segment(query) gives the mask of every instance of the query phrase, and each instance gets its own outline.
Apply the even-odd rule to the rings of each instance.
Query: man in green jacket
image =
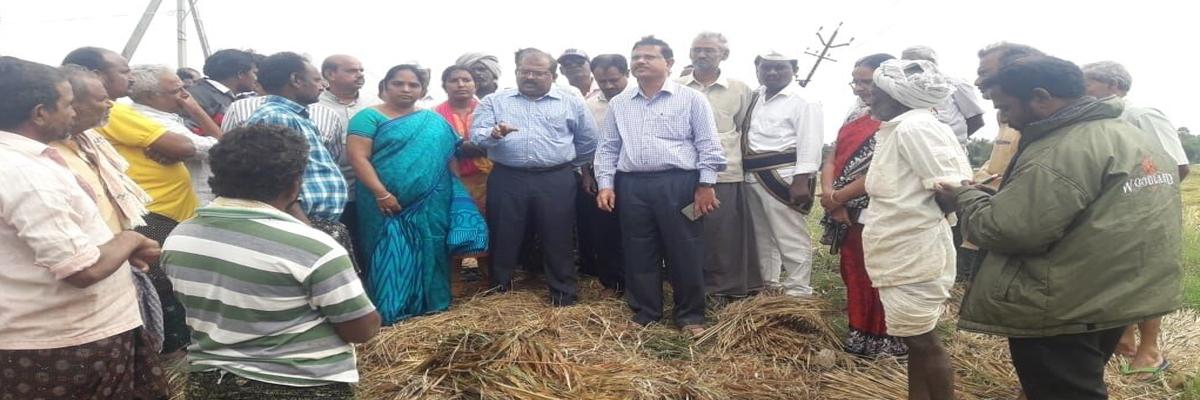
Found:
[[[1179,260],[1182,210],[1176,165],[1154,140],[1118,118],[1123,110],[1120,102],[1085,97],[1082,71],[1073,63],[1052,57],[1034,56],[1015,61],[985,80],[984,86],[1003,120],[1022,132],[1022,140],[999,191],[993,194],[978,185],[939,188],[939,203],[961,209],[964,236],[987,253],[963,303],[958,326],[963,330],[1009,337],[1010,353],[1027,399],[1107,399],[1103,371],[1126,325],[1169,313],[1181,305]]]

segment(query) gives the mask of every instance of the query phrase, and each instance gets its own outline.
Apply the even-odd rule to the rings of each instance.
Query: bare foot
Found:
[[[1136,356],[1137,351],[1136,350],[1137,348],[1135,343],[1127,343],[1123,341],[1118,344],[1114,351],[1115,354],[1122,356],[1128,357],[1132,357]]]

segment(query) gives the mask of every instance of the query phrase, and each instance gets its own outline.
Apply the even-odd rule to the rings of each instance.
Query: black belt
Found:
[[[574,166],[570,163],[566,163],[548,167],[514,167],[494,162],[493,161],[494,166],[500,167],[506,169],[517,171],[536,173],[542,173],[560,171]]]
[[[699,170],[677,169],[669,169],[657,171],[617,171],[616,174],[619,175],[646,176],[654,176],[669,175],[689,173],[695,173]]]

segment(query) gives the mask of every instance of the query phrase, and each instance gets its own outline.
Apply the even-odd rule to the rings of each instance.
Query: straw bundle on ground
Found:
[[[629,323],[630,312],[622,300],[599,298],[599,288],[594,280],[584,280],[580,305],[553,309],[541,296],[542,288],[461,300],[448,312],[413,319],[383,330],[373,341],[357,348],[361,380],[357,387],[361,399],[779,399],[902,399],[906,393],[906,376],[903,362],[893,359],[869,360],[852,357],[842,353],[836,327],[829,322],[841,312],[824,300],[803,300],[785,296],[765,295],[735,302],[710,315],[711,326],[700,338],[690,338],[668,325],[634,326]],[[941,329],[957,375],[956,387],[961,399],[1014,399],[1018,385],[1008,359],[1006,342],[999,338],[953,331],[954,316],[951,308]],[[1163,348],[1172,359],[1174,373],[1194,372],[1200,363],[1200,336],[1194,311],[1174,314],[1164,321]],[[1163,381],[1151,384],[1122,381],[1112,369],[1110,384],[1113,399],[1173,399],[1180,395]]]

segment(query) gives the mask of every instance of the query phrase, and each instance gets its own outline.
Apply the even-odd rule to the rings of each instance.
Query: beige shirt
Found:
[[[864,252],[867,270],[876,288],[923,282],[939,278],[948,263],[954,263],[954,256],[946,257],[948,247],[953,255],[953,240],[950,228],[952,223],[936,203],[932,189],[939,182],[957,184],[973,175],[967,157],[951,129],[926,109],[914,109],[882,124],[876,135],[876,148],[865,183],[871,202],[862,215]]]
[[[1181,142],[1178,131],[1162,112],[1153,108],[1146,108],[1134,106],[1130,101],[1124,100],[1125,107],[1121,118],[1148,134],[1153,135],[1162,146],[1164,151],[1176,161],[1177,165],[1189,165],[1190,163]]]
[[[1017,151],[1021,137],[1020,132],[1004,123],[1001,123],[991,151],[989,159],[981,166],[975,175],[975,181],[981,182],[989,178],[993,175],[997,175],[997,178],[987,185],[993,188],[998,189],[1003,179],[1003,176]]]
[[[77,145],[71,139],[52,142],[51,146],[58,150],[63,157],[69,169],[84,180],[88,185],[92,187],[97,196],[96,203],[100,216],[114,234],[123,230],[119,216],[94,166],[82,157]]]
[[[598,125],[602,125],[605,120],[609,107],[608,99],[601,95],[594,96],[587,98],[585,103],[593,115],[594,119]]]
[[[0,190],[0,324],[0,350],[30,350],[59,348],[89,343],[125,332],[142,325],[130,266],[126,263],[106,278],[86,288],[77,288],[61,280],[93,265],[100,257],[99,246],[113,239],[113,234],[100,215],[95,202],[84,190],[72,172],[44,154],[48,146],[16,134],[0,131],[0,182],[4,182],[4,190]]]
[[[691,74],[678,79],[678,83],[693,88],[705,94],[711,106],[717,129],[717,136],[722,146],[727,163],[726,170],[719,173],[717,179],[718,183],[739,182],[744,181],[744,174],[742,164],[742,134],[741,130],[753,92],[748,86],[740,81],[720,76],[713,84],[706,86],[695,80]]]

